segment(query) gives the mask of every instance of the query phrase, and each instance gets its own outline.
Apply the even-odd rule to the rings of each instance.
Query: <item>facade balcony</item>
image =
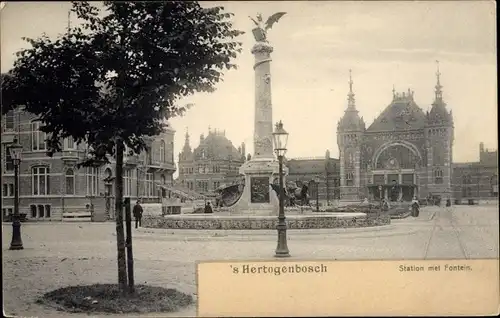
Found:
[[[123,159],[123,164],[126,166],[136,166],[141,163],[140,162],[138,155],[125,155]]]
[[[77,162],[79,159],[79,154],[78,150],[65,150],[61,151],[61,159],[65,162]]]
[[[174,163],[172,162],[163,162],[159,160],[152,160],[148,163],[147,167],[150,169],[153,169],[161,171],[167,170],[174,171],[176,170],[176,167]]]

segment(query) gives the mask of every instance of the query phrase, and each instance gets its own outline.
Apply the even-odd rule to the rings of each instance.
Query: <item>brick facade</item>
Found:
[[[318,199],[320,203],[326,203],[327,205],[340,198],[340,174],[339,159],[331,158],[328,150],[324,158],[294,158],[287,160],[285,164],[288,169],[288,174],[286,178],[287,182],[292,181],[298,184],[307,184],[309,188],[309,192],[310,200],[315,201]]]
[[[421,198],[431,195],[444,198],[452,197],[452,149],[454,138],[452,113],[446,110],[446,105],[442,97],[439,72],[438,71],[435,98],[430,111],[426,113],[415,103],[413,91],[399,93],[393,92],[393,98],[391,102],[367,129],[365,123],[356,108],[351,79],[347,108],[337,127],[337,141],[340,157],[341,201],[359,201],[365,198],[377,200],[381,198],[408,201],[415,195]]]
[[[467,204],[471,200],[474,202],[481,201],[498,200],[498,151],[489,151],[484,149],[483,143],[481,142],[479,152],[479,161],[467,163],[453,163],[452,178],[453,197],[456,203]]]
[[[181,153],[179,153],[179,175],[175,185],[177,185],[207,196],[215,195],[215,190],[224,184],[229,185],[239,181],[240,177],[238,170],[245,160],[245,146],[244,142],[237,150],[233,145],[226,137],[224,132],[210,130],[207,136],[201,135],[199,146],[192,151],[188,133],[186,133],[185,143]]]
[[[36,131],[37,125],[33,115],[19,108],[2,117],[2,207],[4,216],[13,208],[14,202],[13,192],[14,176],[13,168],[6,151],[9,144],[16,136],[23,147],[22,159],[19,169],[19,179],[20,213],[26,213],[29,219],[44,221],[62,220],[64,213],[91,211],[89,206],[93,205],[93,221],[103,221],[110,217],[114,208],[114,176],[115,170],[114,161],[111,157],[111,163],[96,168],[96,174],[93,178],[87,168],[76,169],[76,163],[87,156],[87,146],[83,144],[74,145],[68,140],[62,141],[63,151],[50,157],[46,155],[43,134]],[[154,199],[162,195],[161,191],[157,185],[172,183],[172,175],[176,169],[173,160],[173,140],[175,131],[169,127],[165,132],[158,136],[147,140],[151,150],[140,155],[131,155],[126,151],[124,170],[129,170],[131,174],[130,189],[125,195],[132,198],[141,197],[150,197]],[[152,177],[148,184],[145,176],[146,172]],[[152,191],[146,192],[147,185],[152,184]]]

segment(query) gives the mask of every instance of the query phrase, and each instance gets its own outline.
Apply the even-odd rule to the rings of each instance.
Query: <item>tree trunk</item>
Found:
[[[131,205],[130,198],[125,198],[124,202],[125,204],[125,209],[126,231],[126,240],[127,260],[128,282],[128,292],[133,293],[135,289],[134,282],[134,274],[132,240],[132,226],[131,209]]]
[[[123,159],[124,145],[122,140],[119,137],[116,142],[116,177],[115,190],[116,196],[115,209],[115,213],[117,244],[117,254],[118,276],[118,280],[119,288],[122,293],[126,293],[128,291],[127,284],[127,270],[126,266],[125,243],[123,220]]]

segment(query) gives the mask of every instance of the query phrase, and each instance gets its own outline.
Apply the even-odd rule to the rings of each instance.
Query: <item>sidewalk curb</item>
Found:
[[[264,241],[275,238],[276,233],[257,233],[253,234],[243,233],[232,233],[228,235],[215,232],[211,236],[204,233],[197,235],[194,233],[189,233],[188,235],[181,233],[169,233],[164,230],[164,234],[158,231],[152,232],[138,231],[132,235],[136,238],[152,238],[160,240],[175,241],[254,241]],[[338,232],[340,231],[325,233],[299,233],[295,231],[293,232],[289,232],[289,240],[317,240],[341,239],[354,238],[371,238],[397,236],[411,235],[416,234],[419,230],[406,230],[396,229],[396,227],[392,227],[381,230],[361,231]]]
[[[148,234],[182,235],[191,235],[195,233],[199,235],[208,234],[222,234],[225,236],[246,235],[251,236],[274,235],[277,231],[273,229],[210,229],[203,230],[189,229],[154,228],[139,228],[135,230],[138,232]],[[390,225],[350,228],[335,228],[313,229],[287,229],[288,232],[300,235],[347,234],[352,233],[375,232],[383,232],[396,229],[398,227],[393,224],[388,224]]]

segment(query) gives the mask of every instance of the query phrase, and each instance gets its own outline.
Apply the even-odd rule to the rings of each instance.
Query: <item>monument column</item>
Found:
[[[270,63],[271,59],[270,54],[273,50],[272,46],[265,42],[257,42],[253,47],[251,51],[255,58],[254,70],[255,76],[255,106],[254,129],[254,159],[274,159],[272,136],[273,129],[272,112],[271,81]]]
[[[272,137],[273,129],[271,87],[270,55],[273,51],[273,47],[267,42],[267,30],[286,13],[278,12],[269,17],[266,23],[263,23],[262,17],[259,13],[255,20],[251,18],[257,27],[252,30],[256,42],[251,50],[255,58],[254,66],[255,80],[254,123],[254,154],[251,160],[247,161],[240,167],[239,172],[245,176],[245,183],[241,197],[230,209],[231,214],[272,215],[277,215],[279,204],[277,193],[272,189],[271,185],[279,173],[279,164],[275,157]],[[288,169],[283,166],[283,175],[288,175]]]

